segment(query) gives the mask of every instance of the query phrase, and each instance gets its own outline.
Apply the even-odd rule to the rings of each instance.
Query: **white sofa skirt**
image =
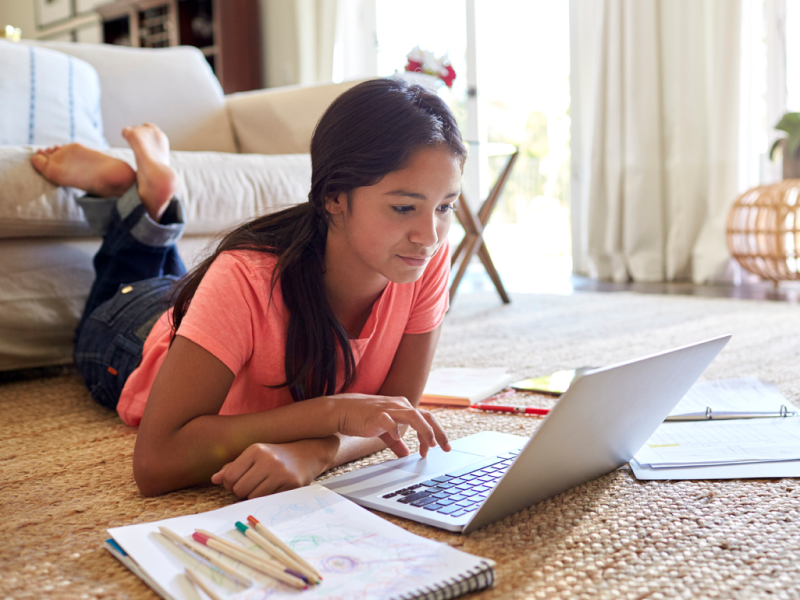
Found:
[[[32,169],[29,162],[32,148],[0,147],[0,371],[71,363],[72,337],[93,279],[92,259],[101,239],[92,236],[80,209],[75,202],[79,191],[52,186]],[[211,250],[221,233],[253,217],[306,201],[310,183],[310,160],[308,155],[244,155],[203,152],[173,152],[172,163],[181,179],[178,194],[185,206],[187,219],[186,233],[178,246],[184,261],[190,268]],[[131,150],[114,150],[108,152],[135,165]]]
[[[72,360],[72,335],[80,317],[94,276],[92,257],[101,244],[98,238],[17,238],[0,240],[0,328],[0,371],[45,366],[69,364]],[[178,244],[180,254],[189,269],[213,249],[216,236],[185,236]]]

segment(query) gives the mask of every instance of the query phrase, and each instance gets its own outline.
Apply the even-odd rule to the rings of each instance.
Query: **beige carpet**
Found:
[[[391,517],[392,521],[412,531],[497,561],[497,583],[493,589],[473,596],[483,600],[513,598],[800,598],[800,487],[795,479],[706,482],[640,483],[624,468],[463,537]],[[131,458],[136,432],[122,424],[115,415],[93,405],[77,376],[0,384],[0,598],[156,598],[154,594],[101,547],[106,528],[213,509],[234,502],[232,495],[209,486],[149,499],[141,498],[132,479]],[[800,307],[780,303],[642,295],[589,293],[570,296],[518,296],[506,307],[491,295],[460,295],[447,319],[435,366],[506,366],[522,377],[585,364],[606,364],[728,332],[735,337],[704,375],[709,379],[751,375],[775,382],[790,401],[800,406]],[[540,418],[441,410],[436,413],[454,439],[486,428],[525,435],[536,429]],[[389,458],[384,452],[359,462],[364,465]]]

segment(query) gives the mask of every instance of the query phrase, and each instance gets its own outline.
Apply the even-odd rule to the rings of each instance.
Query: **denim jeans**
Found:
[[[185,227],[182,206],[176,198],[172,199],[158,224],[147,214],[135,186],[119,198],[102,198],[86,197],[78,201],[94,229],[103,235],[103,243],[94,258],[95,278],[81,319],[75,333],[73,359],[94,400],[106,408],[116,408],[125,381],[141,361],[144,341],[157,320],[170,306],[171,291],[175,283],[186,271],[175,246]]]

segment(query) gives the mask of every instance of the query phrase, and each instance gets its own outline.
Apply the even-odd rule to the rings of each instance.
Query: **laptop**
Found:
[[[631,361],[587,371],[576,379],[530,438],[490,431],[478,433],[451,442],[451,452],[432,447],[425,459],[416,454],[360,469],[325,480],[320,484],[360,505],[451,531],[467,533],[611,471],[627,463],[654,432],[731,338],[726,335]]]

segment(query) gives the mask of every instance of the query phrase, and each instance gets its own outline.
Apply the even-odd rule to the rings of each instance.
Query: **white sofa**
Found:
[[[316,122],[333,99],[356,82],[257,91],[224,96],[220,86],[198,49],[183,47],[153,50],[122,48],[116,46],[54,43],[36,43],[84,60],[94,66],[99,75],[105,136],[112,148],[107,152],[135,164],[119,131],[126,125],[153,121],[171,138],[172,162],[180,177],[179,195],[186,205],[189,222],[180,248],[187,265],[191,267],[221,232],[258,214],[306,200],[310,182],[309,144]],[[36,173],[29,163],[32,146],[0,146],[0,371],[71,363],[72,334],[93,278],[91,259],[101,240],[92,236],[76,200],[78,190],[54,187]]]

